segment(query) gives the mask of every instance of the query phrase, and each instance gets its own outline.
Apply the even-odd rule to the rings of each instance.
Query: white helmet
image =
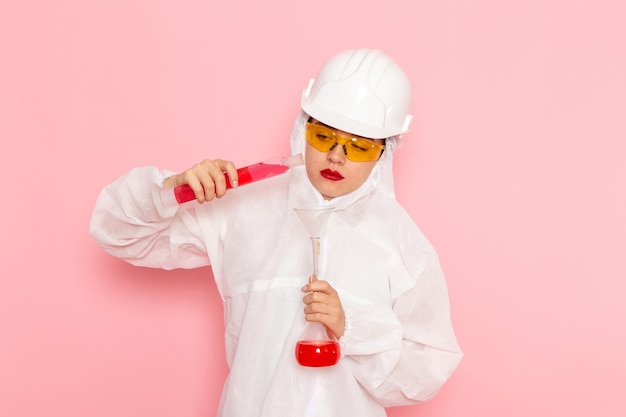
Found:
[[[410,113],[411,90],[408,78],[402,69],[389,57],[379,50],[357,49],[342,52],[330,58],[321,69],[315,79],[311,79],[307,88],[302,94],[301,107],[310,116],[332,127],[364,137],[378,139],[404,134],[408,130],[412,117]]]

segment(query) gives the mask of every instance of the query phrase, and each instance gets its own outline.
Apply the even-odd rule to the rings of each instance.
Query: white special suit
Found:
[[[396,138],[392,138],[368,179],[360,188],[347,195],[325,202],[309,181],[303,166],[292,168],[288,173],[229,191],[224,198],[201,205],[194,203],[185,208],[164,208],[157,197],[160,184],[171,172],[145,167],[135,169],[104,189],[97,200],[90,226],[90,234],[107,252],[133,264],[167,269],[212,266],[216,283],[224,302],[226,355],[230,371],[222,393],[218,414],[223,417],[386,416],[384,407],[417,403],[432,398],[453,372],[462,356],[450,321],[447,288],[435,251],[393,195],[392,156]],[[322,232],[319,278],[326,280],[337,290],[346,316],[345,334],[340,339],[342,357],[336,366],[323,368],[300,367],[295,358],[295,345],[305,324],[301,289],[311,272],[311,249],[308,231],[294,212],[294,207],[313,207],[321,204],[333,207]],[[306,115],[301,112],[296,121],[291,139],[292,153],[299,153],[305,150],[304,127]]]

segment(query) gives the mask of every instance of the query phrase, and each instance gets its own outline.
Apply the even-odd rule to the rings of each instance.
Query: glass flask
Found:
[[[333,366],[339,361],[340,355],[340,346],[337,340],[322,323],[316,322],[306,322],[305,326],[296,344],[295,351],[295,355],[297,360],[300,365],[310,367],[318,367]],[[319,258],[321,247],[320,236],[322,228],[328,216],[332,212],[332,207],[321,207],[317,208],[296,208],[295,210],[301,220],[309,232],[311,242],[312,264],[312,274],[309,281],[314,277],[319,277]]]

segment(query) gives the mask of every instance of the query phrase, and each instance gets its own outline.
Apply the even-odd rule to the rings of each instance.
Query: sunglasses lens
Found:
[[[309,124],[307,127],[307,138],[308,142],[312,145],[318,150],[325,152],[330,151],[333,146],[337,143],[337,139],[333,131],[322,126]]]
[[[344,145],[346,149],[348,159],[359,162],[364,161],[369,161],[376,160],[380,155],[380,150],[373,142],[366,140],[359,139],[355,139],[350,141]]]

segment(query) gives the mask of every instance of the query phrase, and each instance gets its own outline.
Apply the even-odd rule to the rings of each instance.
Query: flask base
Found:
[[[297,361],[300,365],[310,367],[318,367],[333,366],[339,361],[340,355],[340,347],[338,342],[330,340],[305,340],[297,342],[295,352]]]

